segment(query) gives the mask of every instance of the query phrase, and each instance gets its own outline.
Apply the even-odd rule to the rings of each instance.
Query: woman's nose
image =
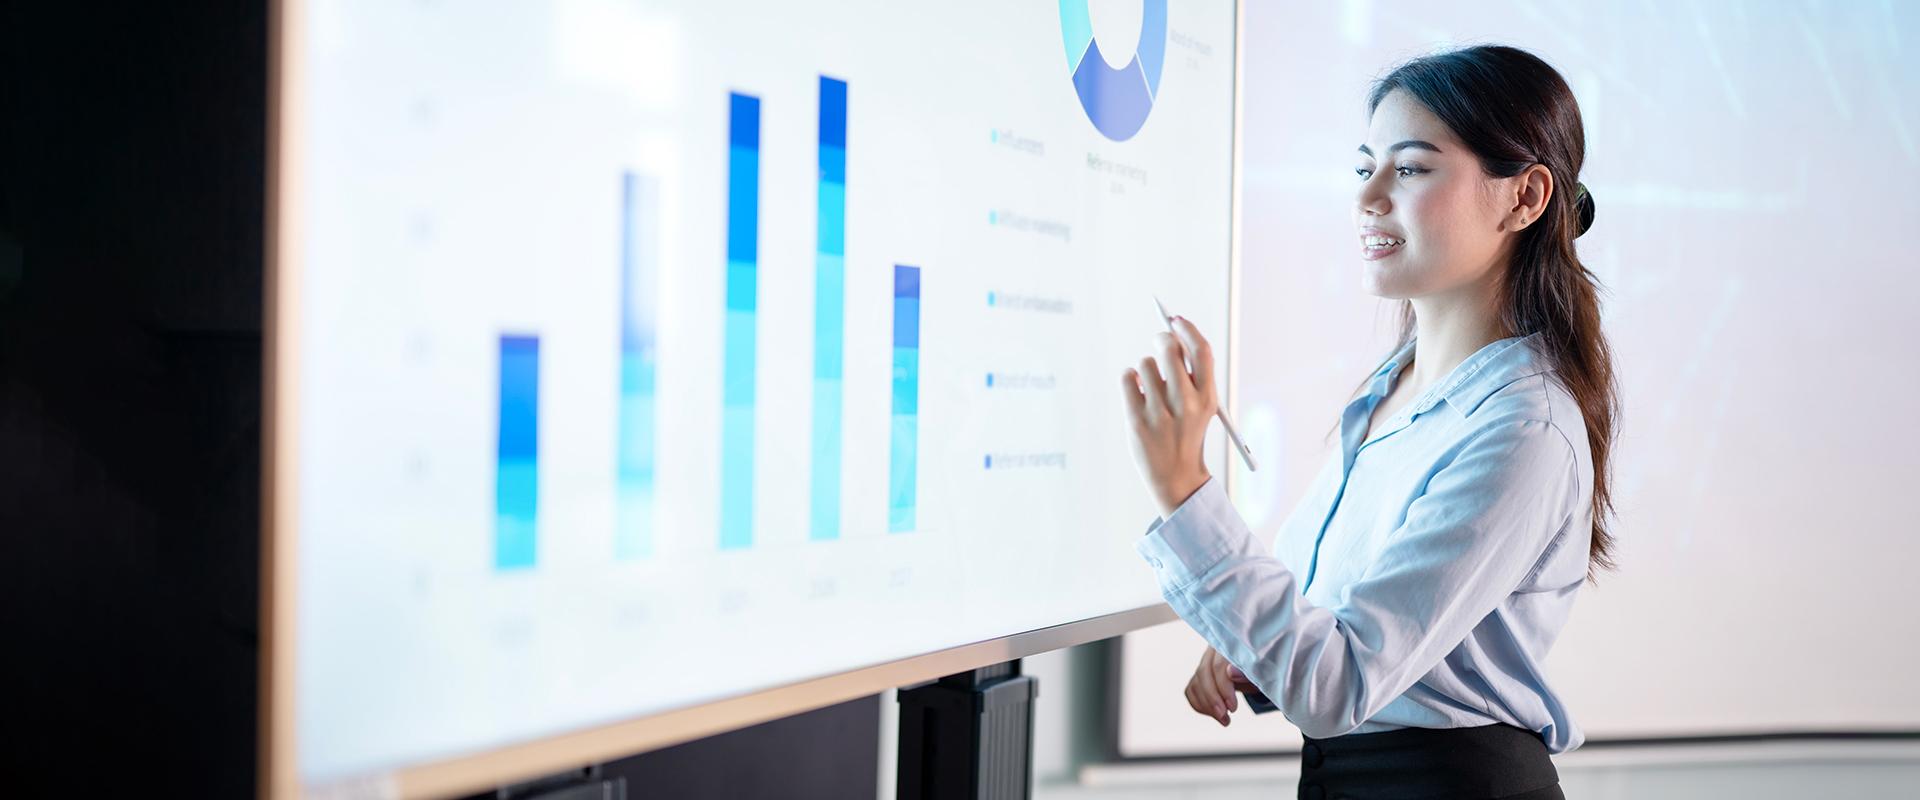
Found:
[[[1376,186],[1376,182],[1370,178],[1362,182],[1356,197],[1356,209],[1361,216],[1376,216],[1384,214],[1390,209],[1385,190]]]

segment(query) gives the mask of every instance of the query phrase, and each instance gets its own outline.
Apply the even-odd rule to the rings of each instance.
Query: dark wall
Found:
[[[96,4],[0,2],[0,655],[0,795],[42,796],[63,785],[81,796],[244,797],[255,790],[261,353],[267,41],[266,4],[258,0]],[[607,765],[641,797],[869,797],[877,766],[878,701],[870,698]]]
[[[260,359],[266,40],[264,3],[217,0],[187,3],[4,3],[0,15],[0,549],[0,629],[5,651],[4,773],[36,789],[57,781],[134,791],[144,786],[161,795],[238,796],[250,793],[254,780]]]

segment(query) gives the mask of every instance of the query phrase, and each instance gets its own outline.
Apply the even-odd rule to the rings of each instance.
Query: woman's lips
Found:
[[[1375,248],[1362,244],[1362,257],[1366,260],[1376,260],[1390,256],[1400,251],[1406,243],[1402,242],[1386,247]]]

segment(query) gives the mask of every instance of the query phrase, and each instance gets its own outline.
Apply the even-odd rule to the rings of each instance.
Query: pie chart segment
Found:
[[[1133,44],[1133,57],[1122,67],[1113,69],[1102,55],[1101,44],[1093,34],[1086,0],[1060,0],[1063,39],[1074,86],[1084,110],[1100,134],[1115,141],[1125,141],[1137,133],[1145,123],[1154,102],[1163,68],[1167,35],[1167,0],[1145,0],[1140,40]]]

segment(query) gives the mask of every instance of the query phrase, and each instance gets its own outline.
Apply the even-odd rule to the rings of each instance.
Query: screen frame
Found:
[[[262,452],[258,776],[261,796],[287,799],[318,792],[390,797],[436,797],[483,791],[495,786],[653,750],[993,664],[1109,638],[1178,618],[1167,604],[1159,603],[926,653],[766,689],[476,752],[320,785],[303,785],[298,774],[295,719],[295,666],[298,443],[291,424],[299,415],[299,307],[292,292],[303,267],[300,189],[305,167],[304,98],[288,87],[300,85],[303,35],[296,21],[308,0],[271,0],[268,25],[267,166],[265,208],[265,293]],[[1241,230],[1244,0],[1233,0],[1227,325],[1223,373],[1225,407],[1237,411]],[[1222,477],[1230,494],[1238,481],[1230,467]]]

